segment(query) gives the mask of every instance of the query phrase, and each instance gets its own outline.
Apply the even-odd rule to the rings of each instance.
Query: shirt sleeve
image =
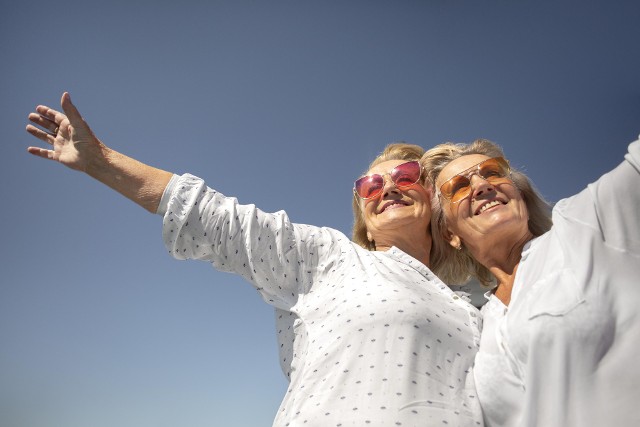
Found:
[[[556,205],[555,211],[564,218],[572,222],[587,226],[601,233],[602,240],[609,246],[620,250],[640,253],[640,224],[638,217],[640,210],[640,139],[631,143],[625,156],[625,160],[613,170],[605,174],[580,193],[568,199],[563,200]]]
[[[163,239],[166,247],[172,256],[178,259],[193,259],[209,261],[217,270],[239,274],[256,287],[266,302],[278,308],[287,310],[295,304],[299,295],[309,291],[317,275],[331,268],[341,252],[337,246],[348,238],[335,230],[291,223],[285,212],[266,213],[251,205],[240,205],[235,198],[225,196],[209,187],[199,178],[186,174],[173,181],[171,194],[166,206],[163,222]]]
[[[180,178],[178,175],[174,174],[168,183],[164,190],[159,204],[156,213],[159,215],[163,216],[166,214],[169,201],[176,185],[176,183]]]

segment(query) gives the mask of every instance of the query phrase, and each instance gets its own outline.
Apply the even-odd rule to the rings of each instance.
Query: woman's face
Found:
[[[378,164],[370,169],[366,175],[379,174],[384,176],[384,187],[381,193],[374,198],[361,200],[361,206],[367,230],[368,240],[381,241],[381,236],[393,233],[405,233],[409,235],[414,234],[424,239],[425,233],[430,233],[431,206],[430,202],[432,193],[431,188],[425,188],[420,181],[408,187],[398,188],[392,181],[388,174],[392,169],[401,164],[408,162],[405,160],[389,160]]]
[[[490,157],[479,154],[473,154],[457,158],[444,167],[436,180],[436,187],[439,191],[442,185],[458,174],[469,178],[471,190],[468,196],[455,203],[440,195],[440,199],[450,235],[450,244],[455,247],[459,247],[462,242],[471,249],[475,247],[484,249],[498,243],[509,236],[518,235],[528,231],[528,212],[526,204],[514,183],[509,178],[504,178],[491,183],[476,173],[478,168],[472,168]]]

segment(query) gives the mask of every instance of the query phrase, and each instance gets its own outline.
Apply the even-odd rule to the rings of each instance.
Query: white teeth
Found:
[[[496,200],[492,202],[486,204],[481,207],[478,213],[480,214],[486,210],[494,206],[502,204],[498,201]]]
[[[385,210],[394,207],[392,206],[402,205],[404,204],[397,202],[394,203],[392,203],[386,206],[383,210]]]

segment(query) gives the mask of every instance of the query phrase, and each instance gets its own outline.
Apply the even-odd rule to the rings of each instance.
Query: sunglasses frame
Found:
[[[389,176],[394,185],[395,186],[400,189],[404,189],[413,186],[421,180],[423,173],[423,168],[418,160],[414,160],[410,161],[407,161],[398,165],[393,168],[388,172],[384,174],[375,174],[377,173],[362,176],[354,181],[353,191],[355,196],[363,200],[368,200],[373,199],[377,197],[381,194],[384,187],[385,180],[385,176]],[[398,168],[409,163],[413,163],[417,164],[419,168],[419,172],[418,177],[415,181],[410,184],[406,185],[398,185],[392,177],[393,172]],[[357,183],[361,180],[367,178],[374,177],[376,176],[381,177],[382,181],[382,186],[379,191],[372,196],[368,197],[364,197],[359,194],[357,190]]]
[[[438,188],[438,195],[443,197],[453,204],[458,203],[467,198],[472,193],[471,186],[471,178],[473,175],[477,175],[484,180],[491,182],[495,179],[503,179],[505,178],[512,182],[510,165],[508,160],[503,157],[499,156],[486,159],[476,164],[453,176],[443,183]],[[465,178],[469,181],[468,185],[469,189],[468,193],[456,200],[452,200],[455,195],[455,193],[450,197],[446,196],[441,189],[451,181],[460,176]],[[486,177],[481,174],[481,166],[490,161],[495,161],[506,171],[505,175],[497,177]]]

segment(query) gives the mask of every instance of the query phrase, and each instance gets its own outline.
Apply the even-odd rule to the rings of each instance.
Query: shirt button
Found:
[[[456,295],[454,295],[453,298],[455,300],[459,299],[460,298]]]

